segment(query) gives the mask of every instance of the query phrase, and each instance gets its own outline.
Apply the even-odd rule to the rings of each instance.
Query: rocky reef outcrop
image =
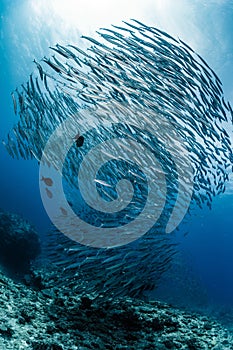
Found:
[[[40,252],[40,242],[39,237],[34,227],[28,222],[18,215],[6,212],[0,210],[0,264],[6,268],[13,271],[17,272],[22,271],[28,269],[30,262],[36,258]]]

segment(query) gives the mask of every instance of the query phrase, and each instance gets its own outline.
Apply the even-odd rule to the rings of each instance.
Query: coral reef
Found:
[[[40,277],[41,285],[37,288],[32,287],[27,279],[27,286],[13,281],[0,273],[0,301],[1,305],[0,314],[0,349],[9,350],[15,349],[20,350],[76,350],[101,349],[105,350],[136,349],[155,350],[178,349],[200,350],[204,349],[223,350],[232,349],[233,339],[232,335],[219,324],[208,317],[189,313],[174,308],[170,305],[155,301],[148,302],[130,298],[120,298],[110,299],[106,296],[96,295],[75,294],[72,289],[63,288],[59,287],[59,274],[55,271],[38,270],[34,272],[34,276]]]
[[[10,270],[17,272],[27,269],[30,265],[30,262],[36,258],[40,252],[40,244],[39,237],[36,232],[33,226],[25,220],[18,215],[6,212],[0,211],[0,238],[1,236],[0,245],[0,263],[5,267]]]

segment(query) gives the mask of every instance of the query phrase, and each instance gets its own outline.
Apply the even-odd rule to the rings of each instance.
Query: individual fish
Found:
[[[101,185],[108,187],[113,187],[111,185],[102,180],[96,179],[94,179],[95,182]]]
[[[62,207],[60,207],[61,213],[65,216],[69,215],[68,214],[68,212],[66,211],[67,210]]]
[[[84,51],[78,47],[73,45],[68,45],[68,46],[73,48],[74,49],[83,56],[89,58],[90,58],[90,55],[89,55]]]
[[[58,73],[61,73],[62,71],[62,69],[57,65],[53,63],[50,59],[45,58],[42,60],[46,63],[53,69]]]
[[[17,113],[17,105],[14,93],[12,91],[11,95],[13,103],[14,110],[15,116]]]
[[[75,143],[78,148],[83,146],[84,142],[84,136],[78,134],[73,138],[75,139]]]
[[[46,187],[46,189],[45,187],[46,193],[49,199],[50,197],[50,200],[53,196],[52,192]]]
[[[36,65],[38,69],[41,80],[43,81],[43,79],[44,73],[41,65],[34,59],[34,61],[33,61]]]
[[[47,186],[51,187],[53,184],[53,180],[50,178],[42,176],[41,181],[43,181],[46,185]]]
[[[32,74],[30,74],[30,88],[34,96],[35,92],[35,87],[34,82],[32,76]]]

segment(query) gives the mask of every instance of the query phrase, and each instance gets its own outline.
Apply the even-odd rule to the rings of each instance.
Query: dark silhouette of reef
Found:
[[[39,237],[34,227],[28,222],[18,215],[6,212],[0,210],[0,263],[3,268],[11,274],[13,273],[18,274],[24,273],[30,269],[30,265],[33,260],[39,255],[41,250]]]

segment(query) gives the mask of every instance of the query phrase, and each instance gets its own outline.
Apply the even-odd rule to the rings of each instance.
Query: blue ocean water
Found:
[[[233,184],[230,184],[226,193],[214,199],[212,210],[205,208],[201,210],[197,208],[192,212],[180,226],[180,230],[175,233],[180,244],[181,259],[178,269],[168,277],[158,291],[157,296],[171,301],[175,304],[181,304],[181,301],[186,300],[188,306],[196,305],[202,297],[204,307],[226,307],[233,311],[233,189]],[[53,26],[56,21],[56,17],[46,28],[47,32],[41,28],[35,31],[35,24],[38,19],[35,14],[26,12],[33,9],[26,1],[18,2],[2,1],[0,7],[1,18],[0,27],[1,34],[0,51],[1,66],[0,71],[0,91],[1,101],[0,124],[0,139],[6,138],[7,133],[17,120],[14,115],[13,106],[10,94],[17,86],[26,81],[34,66],[32,62],[34,58],[39,59],[48,53],[48,46],[57,42],[75,43],[76,36],[66,37],[61,35]],[[43,207],[39,191],[39,167],[36,161],[12,160],[1,143],[0,148],[1,171],[0,176],[0,208],[20,214],[34,224],[42,237],[50,227],[50,221]],[[233,47],[230,30],[233,26],[232,20],[233,9],[227,5],[216,5],[216,7],[203,8],[197,33],[193,28],[193,36],[203,29],[204,40],[199,44],[198,39],[194,42],[196,50],[204,53],[204,57],[212,66],[223,81],[227,98],[233,100],[233,84],[232,80],[233,72]],[[187,34],[185,29],[181,28],[179,34],[181,38],[186,38]],[[207,16],[208,11],[212,11],[207,22],[204,17],[204,12]],[[213,50],[212,42],[219,54],[214,56]],[[216,24],[213,29],[211,29],[215,19],[219,25],[219,29]],[[195,24],[195,12],[191,18],[193,25]],[[170,286],[175,284],[172,297]],[[23,25],[25,17],[31,20]],[[174,28],[175,32],[169,34],[176,35],[178,28]],[[167,18],[164,14],[164,24]],[[153,22],[150,15],[148,20]],[[156,20],[152,24],[156,27]],[[18,18],[16,15],[18,8]],[[188,230],[188,234],[184,235]]]

